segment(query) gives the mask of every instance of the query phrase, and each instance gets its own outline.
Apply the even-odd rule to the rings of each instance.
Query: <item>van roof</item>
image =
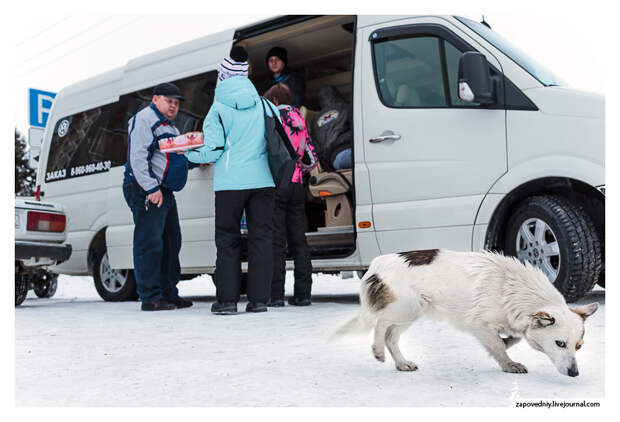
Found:
[[[73,84],[67,86],[59,91],[52,112],[56,118],[119,100],[119,95],[153,86],[161,82],[179,79],[217,67],[221,58],[228,54],[230,43],[253,37],[269,31],[320,17],[320,15],[278,15],[236,28],[230,29],[191,40],[131,59],[124,65]],[[360,15],[357,19],[357,27],[364,27],[378,22],[395,21],[405,18],[405,16],[382,16]],[[142,69],[149,66],[149,71],[145,73]],[[212,62],[205,62],[205,58],[209,58]]]
[[[125,93],[157,84],[162,77],[172,80],[188,76],[170,69],[158,69],[160,72],[149,72],[147,79],[139,69],[160,63],[169,58],[183,57],[184,63],[188,63],[185,74],[195,72],[197,67],[211,67],[219,62],[223,54],[228,54],[229,43],[226,47],[226,42],[238,41],[255,35],[316,17],[300,15],[279,15],[248,24],[238,28],[233,28],[184,42],[131,59],[124,65],[72,84],[65,87],[58,92],[53,113],[57,116],[63,116],[111,102],[117,101],[119,96]],[[210,52],[205,56],[213,58],[213,63],[204,63],[205,55],[199,56],[203,63],[197,63],[197,52],[202,52],[206,50]],[[224,51],[220,52],[220,48],[213,48],[219,45],[225,45]]]

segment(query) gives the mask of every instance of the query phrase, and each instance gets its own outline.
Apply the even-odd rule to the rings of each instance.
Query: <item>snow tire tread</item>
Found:
[[[514,241],[509,234],[515,223],[523,215],[531,215],[530,211],[536,210],[538,213],[547,214],[550,220],[545,222],[554,224],[562,233],[556,233],[561,250],[562,258],[562,265],[566,265],[566,270],[560,273],[559,277],[564,273],[563,279],[556,280],[554,284],[563,295],[568,302],[573,302],[581,298],[590,291],[598,281],[601,270],[601,248],[594,224],[582,206],[578,205],[559,195],[532,196],[524,201],[510,219],[507,227],[506,250],[508,254],[514,255]],[[565,240],[565,245],[560,244],[561,237]]]

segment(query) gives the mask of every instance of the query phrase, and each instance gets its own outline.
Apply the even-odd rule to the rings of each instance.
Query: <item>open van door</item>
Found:
[[[368,168],[372,195],[374,224],[381,253],[443,247],[458,250],[470,250],[473,224],[480,203],[494,181],[507,170],[506,154],[505,112],[502,108],[465,102],[459,98],[457,76],[460,57],[464,51],[479,50],[495,68],[502,70],[496,59],[470,39],[465,43],[458,28],[445,19],[432,17],[410,18],[365,26],[360,32],[358,43],[362,43],[362,70],[363,140],[365,160]]]
[[[141,57],[128,62],[121,85],[121,98],[128,97],[131,105],[132,97],[150,101],[149,95],[151,88],[162,82],[173,82],[182,90],[185,100],[174,123],[181,133],[202,130],[202,122],[213,101],[217,77],[217,70],[222,59],[228,56],[233,41],[234,29],[230,29]],[[183,270],[215,266],[214,219],[213,166],[206,166],[190,170],[187,183],[182,191],[175,193],[178,209],[183,240],[180,257]],[[111,267],[116,269],[133,268],[133,223],[130,211],[125,202],[121,188],[125,166],[112,169],[106,203],[109,222],[106,237],[107,248]],[[132,115],[139,110],[131,110]]]

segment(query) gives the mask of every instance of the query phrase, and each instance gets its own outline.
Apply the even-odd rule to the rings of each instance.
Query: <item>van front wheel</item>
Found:
[[[601,268],[601,250],[595,227],[587,213],[577,205],[560,196],[534,196],[524,200],[509,219],[506,229],[505,251],[507,255],[514,256],[523,262],[528,262],[540,268],[568,302],[576,301],[589,292],[598,281]]]
[[[106,301],[125,301],[137,299],[136,287],[136,283],[133,271],[129,270],[120,270],[111,268],[105,246],[98,246],[94,253],[93,260],[93,275],[95,287],[100,297]]]

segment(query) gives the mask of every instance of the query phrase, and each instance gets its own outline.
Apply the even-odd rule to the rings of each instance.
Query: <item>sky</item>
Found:
[[[66,86],[123,65],[130,59],[177,44],[231,28],[238,27],[267,18],[273,14],[214,15],[200,14],[175,16],[175,20],[184,24],[153,31],[154,22],[160,18],[149,15],[91,14],[85,15],[60,14],[44,16],[17,15],[17,29],[15,35],[16,59],[16,80],[13,112],[15,125],[23,132],[28,128],[28,88],[57,92]],[[602,93],[606,92],[605,64],[605,46],[603,42],[602,15],[594,12],[588,16],[565,7],[560,14],[542,10],[528,14],[487,11],[488,7],[472,7],[467,10],[441,13],[453,13],[479,20],[483,14],[493,29],[575,88]]]

